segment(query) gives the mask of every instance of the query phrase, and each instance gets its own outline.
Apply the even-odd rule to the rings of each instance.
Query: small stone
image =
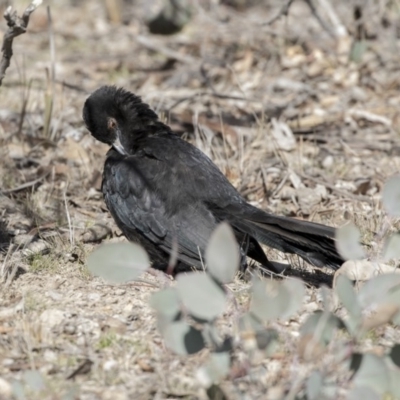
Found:
[[[43,357],[45,361],[52,363],[56,361],[57,360],[57,356],[56,352],[52,351],[53,350],[46,349],[43,354]]]
[[[42,326],[49,330],[53,329],[54,327],[58,326],[63,322],[65,318],[65,314],[63,311],[55,309],[48,309],[43,312],[40,316],[40,321],[42,322]]]
[[[51,299],[55,301],[59,301],[63,299],[63,295],[60,293],[54,290],[50,290],[46,292],[46,295],[51,298]]]
[[[68,334],[69,335],[74,335],[76,332],[76,326],[72,324],[66,324],[64,327],[64,333]]]
[[[50,245],[49,243],[43,240],[39,240],[30,243],[23,252],[24,255],[28,256],[32,254],[43,254],[49,249]]]
[[[34,235],[26,234],[21,234],[14,237],[14,243],[19,246],[26,246],[30,243],[31,243],[34,237]]]
[[[10,383],[4,379],[0,377],[0,399],[2,399],[6,400],[11,399],[12,393],[12,387]]]
[[[328,169],[332,167],[334,162],[334,160],[333,156],[329,155],[327,156],[326,156],[322,162],[322,167],[326,169]]]
[[[105,371],[109,371],[116,368],[118,366],[118,362],[116,360],[112,359],[105,361],[103,365],[103,370]]]
[[[87,297],[88,299],[89,300],[95,302],[99,301],[101,297],[102,296],[98,293],[92,292],[94,293],[89,293]]]

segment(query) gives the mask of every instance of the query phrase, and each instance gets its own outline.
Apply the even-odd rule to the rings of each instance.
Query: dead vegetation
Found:
[[[286,14],[281,1],[244,2],[194,2],[193,17],[182,31],[172,36],[150,35],[145,25],[146,9],[141,2],[64,1],[51,4],[52,27],[44,4],[32,14],[27,33],[14,41],[14,56],[1,86],[0,103],[0,248],[0,399],[14,380],[29,388],[29,370],[42,372],[44,389],[25,395],[30,399],[121,399],[208,398],[195,374],[205,355],[181,359],[165,349],[156,329],[156,321],[147,301],[154,288],[163,286],[163,281],[150,275],[130,285],[110,286],[88,275],[85,265],[88,254],[102,239],[122,240],[99,194],[105,146],[93,140],[84,129],[80,113],[88,93],[103,84],[119,84],[142,96],[180,134],[197,145],[215,161],[237,188],[254,204],[280,214],[296,216],[338,226],[351,219],[360,227],[373,252],[385,221],[379,197],[384,181],[400,170],[399,109],[400,102],[399,31],[399,1],[372,1],[361,3],[345,1],[292,1]],[[281,338],[280,350],[271,358],[248,359],[239,352],[231,378],[221,385],[231,399],[281,398],[283,393],[316,365],[327,368],[333,355],[328,352],[325,358],[299,363],[295,339],[300,322],[322,302],[314,286],[331,280],[330,271],[316,271],[293,258],[298,273],[310,284],[302,313],[287,323],[275,323]],[[386,326],[366,339],[364,346],[377,354],[400,339],[395,327]],[[230,286],[241,307],[245,307],[247,282],[238,280]],[[221,322],[223,329],[233,332],[233,310]],[[25,10],[26,2],[14,1],[17,10]],[[343,371],[337,371],[337,382],[344,382]],[[272,258],[283,257],[270,251]]]

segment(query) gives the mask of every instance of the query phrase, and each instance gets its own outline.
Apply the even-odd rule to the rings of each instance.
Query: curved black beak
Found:
[[[116,131],[116,138],[113,143],[112,146],[116,151],[122,155],[127,156],[128,154],[124,148],[120,140],[121,132],[119,128],[117,128]]]

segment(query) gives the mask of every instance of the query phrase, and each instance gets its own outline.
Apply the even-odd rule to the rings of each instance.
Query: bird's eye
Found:
[[[108,118],[107,124],[107,128],[110,130],[115,130],[117,127],[117,123],[115,119],[110,117],[111,118]]]

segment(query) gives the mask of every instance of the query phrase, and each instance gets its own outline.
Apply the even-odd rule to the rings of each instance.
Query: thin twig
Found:
[[[320,2],[325,11],[334,27],[334,34],[336,38],[346,37],[347,35],[347,31],[345,27],[340,20],[334,8],[329,1],[330,0],[320,0]],[[310,5],[309,1],[312,1],[310,0],[306,2]]]
[[[200,62],[195,58],[188,55],[185,55],[166,47],[162,43],[158,43],[144,36],[140,35],[136,37],[137,42],[143,46],[153,51],[160,53],[169,58],[171,58],[186,64],[192,64]]]
[[[332,30],[322,18],[317,11],[317,10],[312,0],[305,0],[310,9],[312,13],[320,24],[323,29],[333,38],[335,37],[335,35],[332,31]]]
[[[0,189],[0,193],[3,194],[7,194],[20,191],[27,188],[31,187],[38,183],[44,179],[48,176],[50,172],[48,172],[43,175],[35,180],[28,182],[25,183],[21,185],[11,189],[8,189],[4,190]]]
[[[12,8],[13,7],[9,6],[4,13],[4,17],[6,20],[9,28],[6,32],[3,39],[2,50],[3,55],[0,64],[0,87],[2,84],[2,80],[4,79],[6,70],[9,66],[13,53],[12,46],[14,38],[26,32],[27,27],[29,22],[30,15],[42,2],[42,0],[33,0],[29,6],[26,9],[22,16],[23,17],[18,17],[16,11],[12,12]]]
[[[354,194],[338,188],[336,187],[332,184],[327,183],[327,182],[311,176],[304,174],[297,174],[304,179],[307,179],[319,184],[323,185],[327,187],[333,191],[345,197],[346,197],[362,202],[366,202],[370,204],[374,203],[373,202],[371,198],[367,196],[359,195]]]
[[[271,19],[261,25],[265,26],[270,25],[274,23],[276,21],[282,16],[287,16],[289,11],[289,9],[294,0],[288,0],[286,4],[284,4],[276,16],[272,17]]]

